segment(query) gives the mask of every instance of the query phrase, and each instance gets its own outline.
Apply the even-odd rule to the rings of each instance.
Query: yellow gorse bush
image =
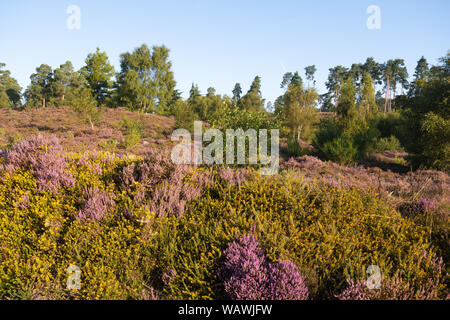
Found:
[[[256,234],[270,260],[291,259],[304,273],[313,296],[328,299],[346,287],[346,278],[363,279],[368,265],[378,265],[385,276],[399,275],[405,281],[418,288],[431,279],[439,284],[442,293],[446,289],[436,269],[436,253],[428,240],[426,230],[401,216],[380,195],[351,188],[344,188],[304,183],[292,170],[269,178],[249,173],[247,182],[233,186],[218,178],[200,196],[190,202],[182,216],[157,216],[146,206],[134,201],[135,192],[120,189],[120,178],[124,167],[143,160],[137,157],[118,157],[108,153],[72,154],[65,155],[69,170],[76,182],[72,188],[61,187],[57,193],[38,192],[34,176],[29,171],[20,169],[12,173],[0,170],[0,298],[103,299],[138,299],[159,297],[173,299],[213,299],[222,297],[223,289],[217,277],[217,270],[223,251],[229,242],[252,231]],[[112,197],[114,204],[99,221],[77,219],[84,193],[87,187],[104,192]],[[67,288],[68,268],[72,264],[81,269],[80,290]],[[208,174],[217,177],[212,169],[195,168],[185,175],[183,183],[194,185],[200,175]],[[174,270],[174,277],[167,283],[161,280],[168,270]]]

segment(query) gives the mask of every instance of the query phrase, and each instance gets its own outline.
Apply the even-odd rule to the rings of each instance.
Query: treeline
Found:
[[[87,56],[84,66],[76,72],[70,60],[55,69],[45,64],[40,65],[30,77],[31,82],[22,95],[20,87],[5,68],[5,64],[0,64],[0,108],[32,108],[69,105],[81,113],[93,126],[98,114],[98,107],[113,107],[122,106],[135,111],[175,116],[178,127],[191,128],[194,120],[204,120],[217,127],[228,128],[279,128],[282,137],[288,139],[288,151],[294,155],[302,153],[299,141],[304,140],[315,143],[325,158],[343,163],[351,163],[366,156],[373,149],[383,145],[388,148],[403,148],[417,155],[415,163],[445,170],[449,168],[450,149],[449,90],[449,54],[441,59],[438,65],[430,67],[424,57],[418,60],[412,82],[408,81],[408,72],[403,59],[394,59],[379,63],[368,57],[364,63],[356,63],[348,67],[340,65],[329,69],[329,74],[326,84],[327,92],[320,96],[315,88],[315,77],[316,68],[313,64],[304,69],[305,82],[299,72],[284,73],[281,83],[284,92],[273,104],[264,100],[261,91],[261,78],[257,75],[246,92],[237,82],[230,95],[219,95],[211,86],[203,95],[196,84],[192,84],[187,100],[181,99],[181,93],[177,90],[168,49],[164,46],[149,47],[145,44],[120,56],[120,69],[117,73],[110,63],[107,54],[98,49]],[[334,115],[321,120],[318,110]],[[22,96],[26,102],[22,105]]]

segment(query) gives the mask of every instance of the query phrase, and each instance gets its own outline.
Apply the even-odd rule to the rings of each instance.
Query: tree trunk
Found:
[[[297,141],[300,141],[302,127],[300,124],[297,129],[298,130],[297,135]]]
[[[46,106],[46,101],[45,97],[43,97],[43,100],[42,105],[44,109]]]
[[[387,111],[389,100],[389,93],[390,89],[389,80],[389,76],[387,76],[386,85],[385,100],[384,113],[388,112]]]
[[[337,115],[337,111],[338,99],[338,90],[336,86],[335,93],[335,107],[334,112],[335,116]]]

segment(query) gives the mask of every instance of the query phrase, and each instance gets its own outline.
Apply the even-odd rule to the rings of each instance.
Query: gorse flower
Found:
[[[218,276],[222,279],[226,294],[228,298],[239,300],[285,300],[289,299],[298,300],[303,300],[308,299],[308,290],[298,269],[291,261],[279,261],[276,263],[270,263],[265,256],[263,251],[254,235],[250,234],[230,243],[228,247],[224,252],[224,262]]]

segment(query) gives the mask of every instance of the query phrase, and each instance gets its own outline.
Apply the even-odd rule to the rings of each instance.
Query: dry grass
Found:
[[[90,125],[82,120],[71,108],[62,107],[60,108],[45,108],[24,110],[20,111],[14,110],[0,109],[0,149],[5,148],[10,142],[34,135],[40,132],[46,134],[54,134],[60,139],[65,151],[70,152],[82,152],[90,150],[104,150],[119,153],[126,153],[143,154],[147,146],[163,144],[168,141],[174,125],[174,119],[152,114],[140,114],[128,111],[124,108],[110,109],[105,109],[101,111],[100,119],[92,130]],[[126,130],[122,124],[122,118],[127,118],[132,121],[139,121],[143,123],[142,138],[138,144],[129,149],[124,146],[124,137]]]
[[[410,171],[406,173],[396,173],[389,170],[383,170],[377,167],[372,167],[366,168],[362,166],[352,167],[343,166],[332,162],[326,162],[311,156],[302,156],[304,157],[293,158],[282,163],[283,168],[292,168],[307,181],[319,181],[328,184],[350,187],[357,187],[363,189],[371,189],[390,198],[394,203],[399,204],[405,201],[410,201],[425,198],[439,203],[441,212],[448,217],[450,212],[450,177],[443,172],[430,170],[424,170]]]

